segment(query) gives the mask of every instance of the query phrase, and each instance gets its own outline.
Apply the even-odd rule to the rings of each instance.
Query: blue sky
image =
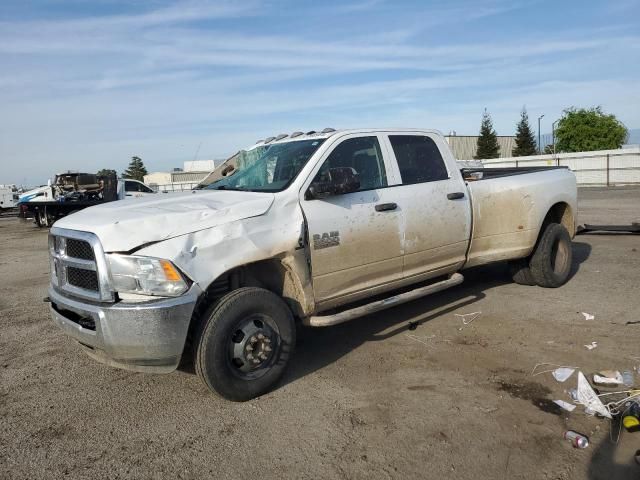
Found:
[[[92,171],[105,167],[123,171],[132,155],[141,156],[150,171],[165,170],[193,159],[199,147],[198,158],[222,158],[271,134],[327,127],[398,126],[434,128],[476,135],[483,109],[487,106],[499,134],[512,134],[522,106],[526,105],[533,123],[543,113],[543,132],[550,131],[551,122],[568,106],[599,106],[616,115],[630,128],[640,128],[640,0],[591,1],[481,0],[422,1],[356,0],[352,2],[289,2],[276,0],[198,1],[33,0],[28,2],[6,0],[0,3],[0,183],[40,184],[57,171],[69,169]]]

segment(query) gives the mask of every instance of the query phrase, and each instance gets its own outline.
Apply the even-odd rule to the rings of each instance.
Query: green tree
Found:
[[[490,115],[485,108],[482,119],[480,131],[480,134],[477,141],[477,151],[474,159],[486,159],[497,158],[499,155],[499,146],[497,140],[497,136],[492,124],[492,121]]]
[[[515,157],[534,155],[537,153],[536,142],[534,134],[529,123],[528,115],[524,107],[521,112],[521,118],[517,125],[515,142],[516,146],[511,154]]]
[[[616,149],[620,148],[626,141],[628,137],[628,129],[615,116],[605,114],[600,106],[588,109],[572,107],[564,110],[562,118],[558,121],[558,126],[555,132],[556,140],[556,152],[574,152]]]
[[[98,177],[99,176],[103,176],[116,175],[117,177],[117,173],[116,170],[110,169],[102,169],[97,172]]]
[[[143,182],[143,176],[148,173],[145,167],[141,158],[134,155],[127,169],[123,173],[123,177],[138,180]]]

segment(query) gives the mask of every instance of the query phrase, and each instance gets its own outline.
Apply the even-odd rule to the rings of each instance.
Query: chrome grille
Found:
[[[51,281],[54,288],[74,296],[99,301],[114,301],[114,294],[110,286],[104,253],[100,243],[94,234],[52,227],[49,238],[49,246],[51,262]]]

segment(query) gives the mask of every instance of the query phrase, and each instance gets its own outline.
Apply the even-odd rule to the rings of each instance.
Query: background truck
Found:
[[[296,133],[268,139],[238,154],[231,169],[203,190],[134,202],[113,202],[88,209],[58,221],[48,236],[51,262],[50,309],[54,321],[98,361],[135,371],[170,372],[191,355],[198,375],[210,389],[229,400],[243,401],[265,393],[279,381],[292,357],[296,340],[296,319],[313,328],[334,325],[460,284],[464,268],[500,261],[510,261],[515,282],[557,288],[569,279],[576,214],[576,178],[570,170],[558,167],[486,169],[460,169],[441,134],[432,130],[392,129],[324,130],[320,132]]]
[[[57,219],[88,207],[129,197],[138,197],[155,194],[153,190],[140,181],[131,179],[119,179],[114,175],[103,175],[67,172],[56,175],[53,182],[49,182],[49,184],[23,193],[19,198],[19,204],[23,214],[31,213],[39,227],[50,227]]]
[[[13,209],[17,206],[19,198],[18,190],[15,185],[0,185],[0,211]]]

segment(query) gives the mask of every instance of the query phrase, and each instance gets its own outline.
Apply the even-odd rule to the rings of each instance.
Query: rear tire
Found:
[[[514,282],[521,285],[533,286],[537,284],[531,272],[529,264],[529,258],[521,258],[509,262],[509,266],[511,275]]]
[[[226,295],[205,313],[195,343],[196,347],[194,363],[196,372],[208,388],[222,397],[232,401],[246,401],[270,391],[282,377],[293,354],[295,343],[295,323],[290,310],[282,299],[268,290],[252,287],[245,287],[232,291]]]
[[[567,282],[570,274],[572,262],[572,244],[570,234],[563,225],[556,223],[550,223],[545,228],[539,240],[530,262],[530,268],[531,274],[537,285],[547,288],[556,288],[561,286]]]

